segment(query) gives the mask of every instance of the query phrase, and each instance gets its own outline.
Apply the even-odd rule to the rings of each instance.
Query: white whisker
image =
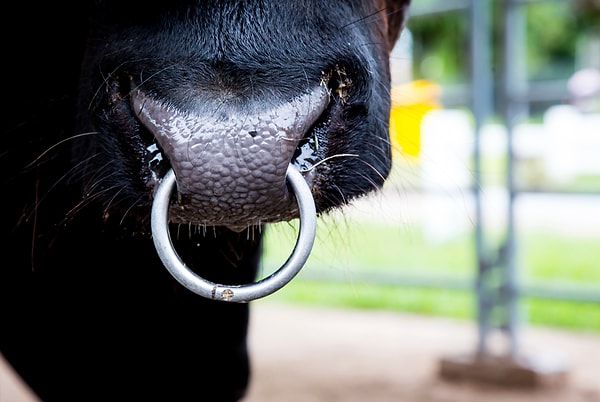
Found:
[[[359,155],[357,154],[337,154],[325,158],[319,161],[310,167],[309,168],[298,170],[302,173],[306,173],[309,172],[321,164],[326,162],[332,159],[338,158],[351,157],[359,157]]]

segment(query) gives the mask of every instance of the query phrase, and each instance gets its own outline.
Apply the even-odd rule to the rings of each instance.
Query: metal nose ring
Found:
[[[159,183],[152,206],[151,217],[151,226],[154,244],[160,258],[167,269],[179,283],[194,293],[209,299],[233,302],[247,302],[267,296],[282,288],[295,277],[307,261],[313,246],[316,233],[316,209],[310,188],[298,170],[290,164],[287,170],[286,177],[294,192],[298,204],[300,221],[298,237],[292,253],[285,263],[276,271],[269,276],[256,282],[240,285],[226,285],[214,283],[201,277],[191,270],[180,258],[173,247],[168,228],[168,212],[170,197],[175,184],[175,174],[171,169]]]

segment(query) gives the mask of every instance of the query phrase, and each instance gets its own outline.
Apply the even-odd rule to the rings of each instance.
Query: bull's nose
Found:
[[[238,105],[216,104],[213,100],[194,108],[194,112],[186,112],[153,98],[138,89],[132,95],[133,109],[144,126],[150,130],[165,153],[175,173],[179,198],[179,208],[172,208],[171,221],[207,225],[224,225],[238,228],[260,223],[290,219],[295,216],[296,206],[287,188],[286,181],[286,171],[298,144],[328,105],[329,97],[327,90],[320,86],[289,101],[283,101],[272,106],[262,108],[256,105]]]

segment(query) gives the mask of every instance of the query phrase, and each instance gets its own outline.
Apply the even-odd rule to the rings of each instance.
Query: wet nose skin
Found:
[[[240,227],[292,218],[298,210],[286,184],[286,171],[299,142],[327,107],[329,100],[328,92],[322,87],[316,87],[312,91],[299,95],[290,101],[284,101],[264,107],[253,105],[216,105],[213,101],[205,107],[196,107],[193,112],[184,112],[170,105],[164,104],[139,90],[132,93],[132,106],[141,123],[153,134],[166,155],[176,176],[178,196],[178,205],[171,208],[171,222]]]

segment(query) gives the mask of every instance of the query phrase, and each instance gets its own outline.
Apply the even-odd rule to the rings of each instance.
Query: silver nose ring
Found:
[[[256,282],[240,285],[227,285],[214,283],[201,277],[191,270],[180,258],[174,248],[170,236],[168,226],[168,212],[170,197],[175,184],[175,176],[172,170],[167,173],[158,185],[151,211],[151,226],[154,245],[162,262],[173,277],[182,285],[194,293],[209,299],[240,303],[252,301],[269,295],[280,289],[292,280],[299,272],[307,261],[313,246],[316,234],[316,207],[309,187],[299,171],[290,164],[286,173],[286,178],[293,190],[298,205],[300,222],[297,240],[291,255],[281,267],[270,275]]]

